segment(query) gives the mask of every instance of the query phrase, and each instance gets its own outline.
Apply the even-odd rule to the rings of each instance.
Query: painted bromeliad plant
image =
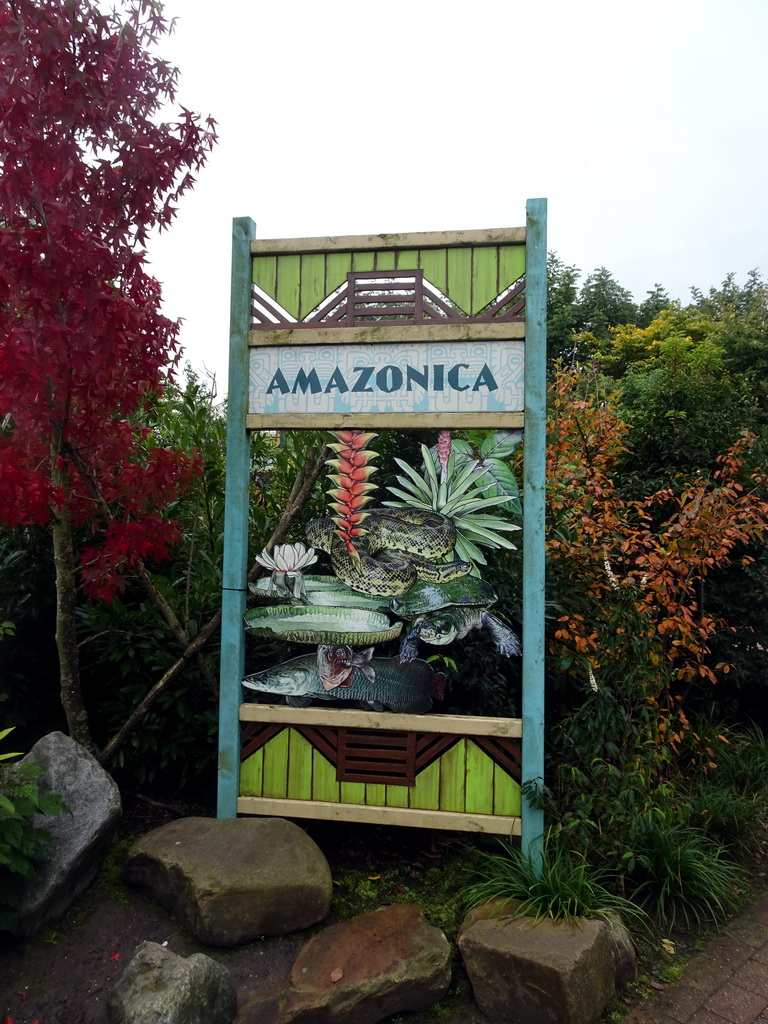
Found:
[[[520,529],[506,517],[521,512],[516,482],[506,462],[519,442],[520,433],[497,433],[481,440],[478,458],[469,442],[452,440],[450,431],[442,430],[434,450],[422,445],[423,469],[421,473],[400,459],[394,459],[402,474],[389,490],[394,499],[372,508],[376,452],[368,447],[377,435],[356,428],[336,431],[328,494],[333,515],[309,521],[305,533],[309,548],[302,543],[282,545],[256,559],[272,573],[253,588],[261,597],[276,596],[291,603],[256,607],[246,612],[246,629],[252,634],[316,646],[317,652],[247,676],[242,685],[255,691],[283,694],[290,705],[304,708],[314,699],[353,701],[367,709],[422,713],[443,696],[444,677],[418,656],[420,643],[442,646],[464,638],[471,631],[483,628],[500,654],[511,656],[521,653],[517,634],[488,610],[498,596],[480,572],[488,564],[483,550],[515,549],[507,534]],[[317,561],[317,549],[328,556],[334,575],[305,576],[303,570]],[[374,658],[375,646],[400,639],[398,655]]]

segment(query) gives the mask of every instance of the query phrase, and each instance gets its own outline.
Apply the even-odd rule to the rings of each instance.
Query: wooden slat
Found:
[[[434,762],[425,769],[417,772],[414,786],[408,789],[409,799],[408,807],[435,811],[439,809],[440,779],[440,768],[438,760]]]
[[[304,319],[328,294],[325,290],[325,257],[321,254],[301,255],[301,274],[299,319]]]
[[[241,729],[241,747],[240,756],[241,762],[245,760],[258,749],[264,746],[284,726],[276,724],[267,726],[257,727],[249,730],[247,727]]]
[[[292,799],[312,799],[312,775],[313,749],[310,743],[295,729],[289,729],[287,796]]]
[[[384,807],[386,803],[386,786],[382,784],[371,784],[369,783],[365,785],[365,801],[367,805],[374,807]]]
[[[480,428],[521,429],[524,425],[524,413],[488,411],[473,413],[394,413],[260,414],[247,414],[246,419],[246,430],[310,429],[330,429],[334,430],[364,425],[371,428],[424,429],[441,429],[445,428],[462,429]]]
[[[287,793],[288,759],[288,744],[289,734],[288,730],[284,730],[270,740],[264,748],[263,783],[262,792],[265,797],[278,798],[285,797]]]
[[[296,255],[286,255],[279,258],[277,264],[277,277],[275,298],[282,307],[295,318],[299,319],[300,273],[300,257]]]
[[[472,249],[472,304],[471,315],[476,315],[499,294],[501,287],[498,283],[499,278],[498,271],[499,266],[498,249]]]
[[[313,746],[331,763],[336,767],[338,750],[336,730],[328,728],[314,728],[310,726],[306,726],[300,723],[296,723],[296,728],[308,741]]]
[[[440,810],[454,812],[465,812],[465,804],[466,745],[466,740],[461,740],[442,755],[439,761],[440,771]]]
[[[240,766],[238,795],[244,794],[258,796],[262,796],[263,778],[263,748],[260,748],[245,761]]]
[[[331,252],[324,256],[325,264],[325,293],[323,297],[328,296],[347,280],[347,274],[352,270],[352,260],[351,253],[335,253]]]
[[[499,249],[499,293],[526,273],[526,247],[504,247]]]
[[[474,832],[502,835],[520,835],[521,818],[514,816],[499,817],[488,815],[450,813],[418,809],[341,803],[332,803],[317,801],[282,800],[243,796],[237,802],[238,813],[338,821],[357,821],[362,823],[395,825]]]
[[[520,787],[499,765],[494,765],[494,782],[493,811],[494,815],[521,815],[522,800]]]
[[[329,726],[354,728],[443,733],[461,736],[483,736],[522,737],[522,721],[518,718],[502,718],[430,714],[421,715],[363,711],[339,708],[332,709],[311,707],[298,709],[283,705],[261,704],[240,704],[240,721],[278,722],[300,726]]]
[[[253,260],[252,267],[252,277],[253,283],[257,285],[268,295],[274,298],[276,290],[277,257],[263,257]]]
[[[507,739],[500,739],[489,737],[475,737],[476,744],[487,753],[495,763],[499,764],[510,776],[520,781],[521,775],[522,752],[518,746]]]
[[[457,740],[455,734],[444,735],[434,734],[428,734],[418,736],[416,747],[416,771],[421,772],[440,756]]]
[[[469,813],[493,813],[493,775],[494,763],[486,753],[472,741],[466,741],[465,801],[465,810]]]
[[[361,783],[347,782],[345,781],[340,783],[340,799],[342,803],[355,803],[360,804],[365,803],[365,785]]]
[[[511,323],[500,321],[476,323],[465,322],[445,323],[429,323],[422,325],[400,325],[389,323],[351,327],[288,328],[252,330],[249,335],[249,345],[253,347],[265,347],[291,345],[379,344],[484,340],[522,340],[525,336],[525,325],[520,322]]]
[[[448,279],[445,294],[460,307],[465,314],[471,315],[472,301],[472,276],[471,272],[472,256],[472,250],[466,249],[450,249],[448,253]]]
[[[316,750],[313,750],[312,759],[312,796],[315,801],[338,801],[340,796],[339,782],[336,777],[336,768]]]
[[[374,267],[375,253],[371,252],[364,252],[356,251],[352,253],[352,269],[355,271],[364,271],[373,270]]]
[[[383,252],[377,252],[375,255],[375,270],[388,270],[395,269],[395,267],[397,252],[392,250],[388,250]]]
[[[512,227],[458,231],[405,233],[392,234],[271,239],[256,239],[251,242],[251,254],[255,256],[282,253],[308,253],[319,252],[400,249],[408,248],[421,249],[457,246],[506,245],[524,245],[526,238],[526,227]]]
[[[445,294],[447,283],[447,250],[427,250],[419,252],[419,265],[423,272],[426,279],[435,287]]]

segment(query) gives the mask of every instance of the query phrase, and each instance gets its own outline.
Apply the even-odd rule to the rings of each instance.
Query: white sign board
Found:
[[[372,345],[334,344],[254,346],[250,350],[248,415],[420,413],[438,414],[449,413],[521,412],[524,407],[524,341],[477,340],[393,343]]]

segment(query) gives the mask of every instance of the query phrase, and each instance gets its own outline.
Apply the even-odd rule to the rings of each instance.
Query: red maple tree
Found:
[[[73,529],[89,524],[95,542],[82,553],[84,583],[92,595],[109,597],[121,586],[121,573],[143,558],[163,558],[177,531],[162,511],[194,468],[185,454],[153,447],[137,416],[147,396],[162,389],[165,371],[178,360],[178,323],[160,314],[161,286],[145,270],[147,233],[171,223],[179,196],[189,188],[215,140],[215,125],[182,108],[172,121],[164,120],[164,108],[174,100],[178,72],[152,52],[155,43],[171,29],[157,3],[136,0],[109,14],[101,11],[94,0],[0,0],[0,471],[0,521],[12,525],[36,522],[51,527],[57,586],[57,634],[63,703],[71,735],[86,746],[92,745],[80,693],[75,622],[77,576]]]

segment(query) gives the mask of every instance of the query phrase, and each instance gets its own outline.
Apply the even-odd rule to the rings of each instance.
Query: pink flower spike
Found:
[[[444,429],[439,432],[437,447],[438,456],[440,463],[443,467],[447,466],[448,460],[450,456],[452,447],[451,440],[451,431],[448,429]]]

